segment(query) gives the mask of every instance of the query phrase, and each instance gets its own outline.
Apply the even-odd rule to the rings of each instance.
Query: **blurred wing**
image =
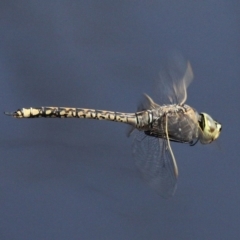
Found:
[[[187,62],[187,68],[185,73],[182,79],[174,83],[173,86],[176,97],[177,95],[177,100],[180,105],[184,104],[186,102],[187,98],[187,88],[191,82],[193,78],[193,73],[190,62]]]
[[[133,133],[134,137],[133,148],[133,152],[136,164],[146,182],[159,194],[164,198],[168,198],[174,195],[177,185],[177,177],[175,176],[175,172],[173,160],[171,155],[168,149],[166,140],[154,137],[150,137],[143,132],[136,130]]]
[[[158,90],[158,94],[163,93],[169,99],[171,103],[184,104],[187,99],[187,88],[191,82],[193,78],[193,73],[190,62],[184,60],[181,56],[175,55],[174,56],[174,57],[169,60],[164,68],[163,67],[159,73],[160,80],[160,84],[157,84],[161,87]],[[163,99],[164,102],[167,99]]]

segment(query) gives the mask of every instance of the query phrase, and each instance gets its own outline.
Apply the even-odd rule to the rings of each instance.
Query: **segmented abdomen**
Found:
[[[102,120],[106,120],[119,122],[128,123],[135,126],[137,123],[136,114],[134,113],[123,113],[110,111],[100,110],[90,109],[78,108],[56,107],[40,107],[36,108],[23,108],[16,111],[12,113],[5,113],[8,115],[12,116],[16,118],[38,118],[42,117],[49,118],[84,118]]]

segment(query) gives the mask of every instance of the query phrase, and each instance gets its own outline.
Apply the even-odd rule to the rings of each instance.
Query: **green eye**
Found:
[[[201,130],[200,137],[200,141],[202,144],[206,144],[211,143],[211,142],[219,137],[222,128],[221,124],[216,121],[213,120],[211,116],[205,113],[201,113],[200,116],[201,116],[201,120],[199,121],[199,125]]]

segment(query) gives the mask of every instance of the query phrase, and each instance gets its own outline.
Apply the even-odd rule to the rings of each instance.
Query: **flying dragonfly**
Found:
[[[160,105],[154,102],[149,96],[145,94],[145,99],[141,107],[134,113],[126,113],[102,110],[81,108],[61,107],[39,107],[21,108],[14,112],[5,112],[5,114],[16,118],[81,118],[112,121],[124,123],[131,126],[130,134],[134,135],[133,148],[133,152],[136,164],[146,182],[164,198],[168,198],[174,195],[177,186],[178,170],[177,163],[171,147],[171,142],[185,143],[193,146],[199,141],[203,144],[209,144],[218,138],[222,128],[221,124],[214,120],[211,116],[206,113],[198,113],[196,110],[185,103],[187,99],[187,89],[193,78],[193,72],[190,63],[187,61],[183,76],[178,76],[177,72],[170,69],[165,76],[159,76],[162,80],[162,90],[166,93],[171,104]]]

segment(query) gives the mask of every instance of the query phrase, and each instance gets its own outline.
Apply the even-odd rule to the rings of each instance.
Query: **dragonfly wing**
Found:
[[[191,82],[193,78],[193,73],[190,62],[187,62],[187,67],[184,76],[178,81],[176,81],[173,85],[174,90],[176,97],[177,95],[177,100],[180,105],[184,104],[186,102],[187,98],[187,88]]]
[[[161,69],[159,73],[159,78],[161,79],[158,79],[159,83],[158,85],[159,87],[158,92],[164,93],[164,95],[169,98],[168,99],[171,103],[184,104],[187,99],[187,89],[194,77],[190,62],[184,60],[184,58],[180,55],[177,55],[177,54],[170,58],[166,65]],[[166,99],[162,99],[162,102],[163,100],[166,104]]]
[[[177,177],[175,174],[176,171],[172,156],[167,145],[167,141],[163,139],[152,137],[147,135],[143,132],[136,130],[133,133],[134,137],[133,146],[133,153],[135,160],[136,164],[144,179],[148,184],[152,188],[159,194],[164,198],[168,198],[174,195],[177,185]]]

